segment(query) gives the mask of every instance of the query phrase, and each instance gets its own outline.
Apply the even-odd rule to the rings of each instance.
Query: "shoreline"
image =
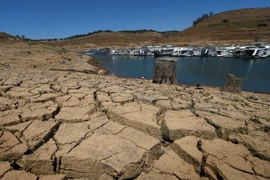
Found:
[[[101,66],[99,60],[100,62],[100,59],[92,56],[93,55],[86,55],[92,58],[86,62],[96,67],[99,69],[104,69],[109,72],[109,70]],[[174,85],[184,86],[188,86],[187,87],[191,86],[194,87],[198,86],[205,87],[209,87],[214,88],[221,89],[222,86],[209,85],[199,84],[196,85],[184,84],[183,84],[178,83]],[[251,91],[247,91],[243,90],[240,92],[247,92],[251,93],[260,94],[270,95],[270,92]],[[122,78],[133,79],[142,79],[140,78],[134,78],[122,76],[120,76],[113,74],[108,73],[107,76],[114,76]],[[146,79],[148,78],[144,79],[147,80],[152,81],[152,78],[150,78]],[[224,84],[226,77],[224,77],[224,81],[223,84]]]

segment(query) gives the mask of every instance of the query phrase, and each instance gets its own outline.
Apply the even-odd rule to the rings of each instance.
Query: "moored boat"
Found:
[[[255,59],[259,58],[264,55],[264,54],[266,50],[266,48],[262,48],[256,47],[250,46],[252,47],[246,47],[241,57],[241,58],[248,59]]]

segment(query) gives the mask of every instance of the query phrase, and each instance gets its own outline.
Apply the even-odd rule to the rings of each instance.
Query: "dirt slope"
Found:
[[[212,43],[216,44],[225,43],[244,43],[248,42],[259,41],[270,42],[270,8],[257,8],[255,9],[243,9],[224,12],[216,14],[205,20],[179,33],[174,34],[165,38],[163,38],[161,42],[168,43],[168,42],[175,43]],[[268,26],[262,26],[262,24],[266,25]]]

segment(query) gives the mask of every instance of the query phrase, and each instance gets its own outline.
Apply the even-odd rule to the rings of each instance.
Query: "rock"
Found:
[[[153,83],[157,83],[161,84],[165,83],[170,84],[175,84],[177,83],[176,74],[176,59],[172,58],[159,58],[159,59],[155,61],[154,69],[153,82]]]
[[[0,111],[5,111],[7,110],[14,109],[16,106],[15,107],[16,101],[2,97],[0,97]]]
[[[24,121],[39,119],[40,120],[47,120],[53,117],[54,117],[58,110],[58,105],[51,101],[48,101],[44,103],[32,103],[28,104],[24,107],[22,109],[21,119]]]
[[[68,92],[69,91],[73,89],[78,89],[81,87],[76,84],[78,83],[73,82],[75,83],[69,82],[71,83],[66,83],[62,84],[61,88],[61,92],[64,94],[67,94]]]
[[[120,136],[122,138],[130,141],[137,145],[139,147],[146,150],[150,150],[153,147],[159,143],[159,141],[153,137],[146,135],[146,134],[129,127],[127,127],[121,132],[117,135]]]
[[[60,168],[60,173],[67,174],[68,177],[76,178],[81,177],[87,177],[91,179],[97,179],[105,172],[111,176],[121,178],[121,176],[125,176],[125,178],[133,178],[137,176],[141,171],[142,167],[142,161],[145,150],[138,148],[135,144],[128,140],[119,137],[114,135],[93,135],[86,139],[67,154],[62,156]]]
[[[20,138],[22,136],[22,132],[33,122],[31,121],[26,121],[28,122],[24,122],[16,125],[6,126],[5,125],[5,129],[9,130],[11,132],[18,138]]]
[[[229,135],[232,134],[236,134],[241,133],[243,134],[247,132],[248,130],[248,129],[245,124],[245,121],[242,121],[219,115],[212,113],[210,113],[204,112],[204,115],[207,122],[216,128],[216,131],[220,137],[224,139],[228,139]]]
[[[31,88],[29,92],[33,94],[42,95],[40,96],[45,95],[44,97],[47,97],[45,96],[49,97],[49,96],[54,94],[55,91],[54,90],[50,88],[50,84],[41,84],[40,80],[39,82],[35,83],[38,84],[33,88]],[[47,93],[48,95],[48,96],[46,95]],[[47,83],[49,82],[44,82]],[[51,98],[50,100],[52,100]]]
[[[254,171],[256,175],[261,176],[266,178],[270,178],[270,162],[268,161],[262,160],[256,157],[254,157],[250,156],[249,158],[248,156],[248,160],[254,165],[253,168]]]
[[[87,133],[91,132],[91,131],[86,124],[80,123],[70,124],[72,123],[65,123],[61,125],[58,130],[54,136],[55,139],[59,145],[69,144],[78,142],[80,139],[84,138]]]
[[[158,139],[162,139],[159,131],[160,127],[157,123],[157,119],[156,117],[159,111],[159,109],[154,106],[146,105],[142,105],[141,107],[138,103],[134,102],[130,102],[132,103],[127,103],[122,106],[113,107],[109,109],[108,114],[107,112],[108,117],[114,121],[126,126],[132,127],[135,129],[145,133]]]
[[[136,180],[177,180],[179,179],[174,176],[160,173],[152,172],[151,172],[147,174],[143,173],[141,173],[140,176],[137,177]]]
[[[61,108],[60,113],[56,115],[55,119],[58,121],[71,122],[81,122],[90,120],[90,115],[94,113],[96,110],[96,109],[95,105],[86,105],[88,106],[76,107],[65,107]]]
[[[41,176],[40,175],[39,180],[65,180],[66,179],[66,175],[60,174],[56,174],[58,175],[49,175]]]
[[[109,121],[107,116],[103,114],[102,114],[99,116],[91,118],[91,120],[83,123],[89,126],[87,127],[93,131],[108,123]]]
[[[0,161],[0,178],[4,176],[3,175],[7,172],[12,169],[12,168],[9,162],[5,161]]]
[[[33,174],[40,175],[51,175],[55,174],[54,169],[54,164],[56,160],[54,156],[55,151],[56,153],[57,148],[54,141],[51,138],[48,142],[43,145],[32,154],[23,156],[22,160],[24,165],[24,169],[28,172],[35,173]]]
[[[170,150],[165,153],[165,154],[161,156],[161,158],[157,160],[154,164],[154,168],[153,166],[154,171],[156,171],[162,174],[171,175],[171,176],[175,175],[178,179],[186,179],[199,180],[201,179],[198,173],[195,172],[194,167],[182,159],[175,153],[171,150]]]
[[[151,104],[153,103],[154,104],[159,100],[168,100],[168,97],[166,96],[164,96],[164,94],[153,91],[147,91],[141,90],[145,92],[143,92],[137,91],[139,92],[134,93],[135,99],[136,97],[135,101]]]
[[[97,73],[100,77],[100,75],[104,75],[108,74],[108,71],[104,69],[100,69],[100,71],[99,69]]]
[[[37,97],[31,99],[30,102],[35,103],[43,103],[49,101],[55,101],[55,99],[59,96],[61,95],[54,93],[44,93],[46,94],[41,94]]]
[[[260,173],[265,172],[270,172],[270,163],[253,157],[250,153],[243,145],[239,144],[234,144],[230,142],[219,139],[215,139],[211,141],[209,140],[203,140],[201,148],[204,153],[207,154],[206,162],[206,166],[207,166],[218,176],[224,179],[238,179],[241,177],[245,177],[245,179],[254,179],[259,178],[263,176],[266,177],[270,175],[268,173],[261,175],[254,172],[255,169],[259,169]]]
[[[253,95],[249,97],[249,99],[257,101],[258,100],[259,100],[258,96],[254,95]]]
[[[211,179],[221,179],[236,180],[243,179],[247,180],[262,179],[266,179],[264,178],[247,173],[238,170],[225,163],[217,158],[213,156],[209,156],[206,161],[207,167],[210,169],[206,169],[206,173],[209,175],[214,173],[215,176],[210,178]],[[210,173],[207,171],[210,170]],[[212,166],[212,170],[211,168]]]
[[[89,95],[91,94],[84,96],[84,97],[81,101],[81,105],[83,106],[87,105],[96,104],[93,94]]]
[[[62,103],[62,107],[73,107],[80,106],[81,102],[77,97],[75,97],[71,96],[67,101],[63,102]]]
[[[6,80],[3,84],[5,86],[18,86],[21,82],[22,81],[18,80],[18,77],[10,77],[7,79]]]
[[[269,152],[270,146],[270,135],[267,133],[258,131],[254,131],[248,134],[233,134],[229,136],[230,141],[243,144],[244,145],[250,150],[252,154],[263,159],[270,161],[270,150]]]
[[[98,179],[99,180],[114,180],[114,178],[113,177],[106,174],[101,175]]]
[[[225,162],[229,165],[233,167],[246,172],[253,173],[252,166],[252,164],[246,160],[246,157],[250,155],[249,151],[243,146],[242,145],[238,145],[219,139],[215,139],[211,141],[209,141],[203,140],[202,145],[202,147],[203,151]]]
[[[112,122],[114,121],[109,121],[108,123],[103,126],[103,127],[109,131],[113,134],[117,134],[123,130],[123,129],[127,127],[125,126],[124,126],[118,123]]]
[[[22,112],[19,110],[7,110],[5,111],[0,113],[0,126],[4,126],[13,125],[20,123],[21,121],[19,117],[19,116]]]
[[[198,148],[198,143],[200,139],[194,136],[187,136],[175,141],[171,146],[172,150],[180,157],[190,164],[193,165],[196,171],[199,172],[203,162],[202,160],[203,158],[203,154]]]
[[[172,106],[172,102],[169,100],[158,100],[155,104],[156,106],[165,108],[165,109],[169,110],[173,110],[174,108]]]
[[[116,103],[122,103],[129,102],[133,101],[133,95],[129,93],[112,93],[111,96],[113,102]]]
[[[28,173],[24,171],[14,170],[10,171],[8,171],[2,178],[2,180],[36,180],[37,178],[34,174]]]
[[[34,94],[30,93],[28,88],[18,87],[14,87],[16,88],[13,88],[9,91],[6,93],[9,97],[11,99],[22,99],[27,100],[34,96]]]
[[[184,110],[180,111],[167,111],[165,114],[164,119],[162,123],[161,128],[162,137],[167,140],[172,141],[174,141],[183,137],[188,136],[195,136],[204,138],[208,139],[212,139],[216,137],[215,128],[207,123],[204,119],[196,117],[190,110]]]
[[[74,147],[78,144],[84,139],[86,138],[87,134],[92,132],[92,130],[88,128],[88,125],[83,123],[77,123],[73,124],[69,123],[65,123],[61,125],[57,132],[54,136],[54,138],[57,143],[58,147],[58,151],[56,152],[56,156],[58,159],[59,160],[62,155],[68,152]]]
[[[109,85],[104,88],[101,88],[100,91],[106,93],[110,93],[110,94],[114,93],[118,93],[119,94],[123,92],[123,90],[124,92],[126,88],[123,87],[118,85]]]
[[[109,102],[112,101],[110,96],[106,93],[102,92],[97,92],[96,94],[96,98],[99,103],[105,102]]]
[[[54,100],[59,104],[62,105],[64,102],[68,101],[71,97],[71,95],[65,95],[63,96],[58,97]]]
[[[14,160],[20,158],[27,150],[28,149],[26,145],[20,143],[20,142],[12,133],[8,132],[3,132],[0,137],[0,159],[3,160]]]
[[[242,91],[242,86],[244,79],[240,78],[236,78],[234,75],[230,74],[228,74],[224,84],[223,85],[221,89],[223,91],[234,92],[238,93]]]
[[[29,125],[25,131],[23,131],[23,135],[21,139],[27,142],[27,144],[29,147],[29,149],[33,151],[34,150],[39,147],[45,142],[52,137],[55,132],[58,129],[59,125],[60,124],[53,121],[43,121],[35,120]]]

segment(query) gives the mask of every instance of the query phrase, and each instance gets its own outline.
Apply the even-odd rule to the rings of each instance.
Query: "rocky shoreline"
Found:
[[[88,64],[89,57],[74,54],[66,55],[55,54],[44,62],[44,57],[34,51],[21,57],[15,62],[10,58],[6,58],[6,52],[1,51],[1,58],[5,57],[5,63],[11,64],[10,68],[0,66],[0,178],[5,179],[53,180],[68,179],[173,179],[270,179],[270,95],[245,92],[237,93],[222,92],[219,88],[176,85],[154,84],[149,80],[123,78],[112,76],[101,76],[94,74],[99,69]],[[34,61],[27,61],[31,55]]]

